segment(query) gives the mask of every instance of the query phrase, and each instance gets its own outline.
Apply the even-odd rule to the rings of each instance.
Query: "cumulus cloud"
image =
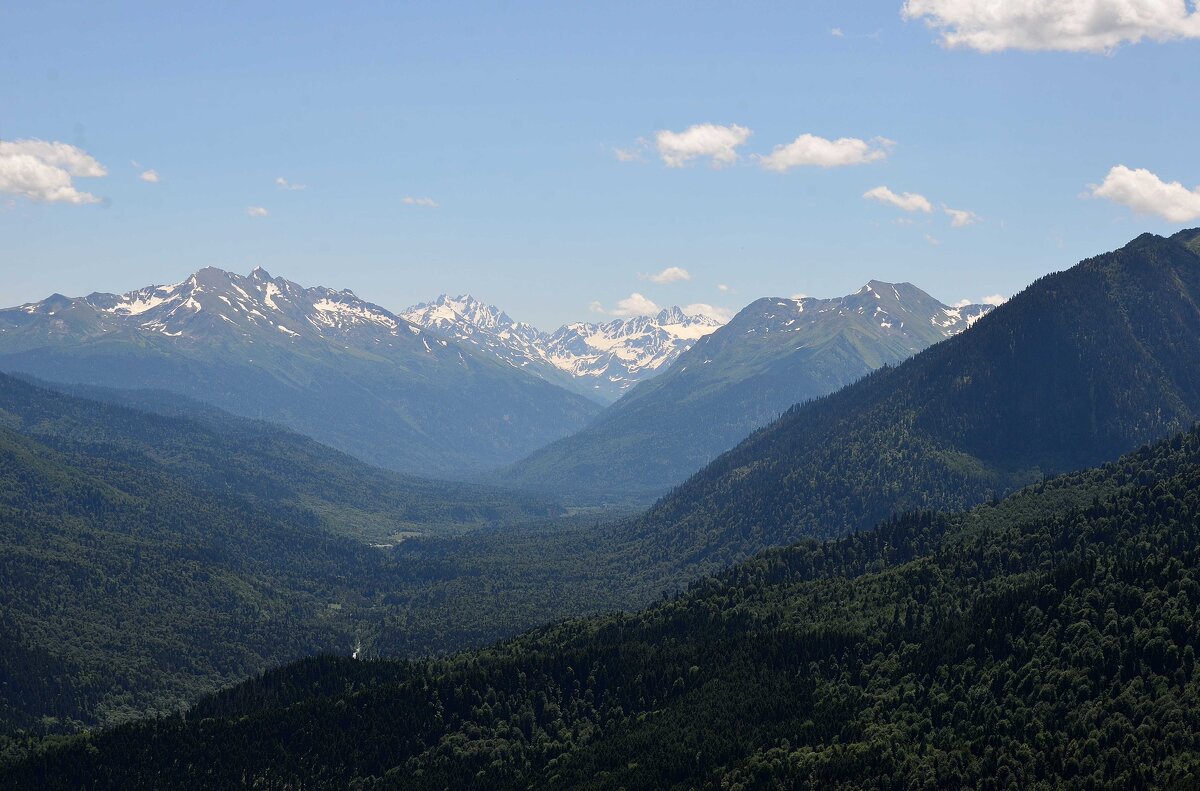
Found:
[[[879,186],[866,191],[862,197],[890,205],[908,212],[915,212],[932,213],[933,207],[930,201],[925,197],[919,194],[906,192],[897,194],[885,186]]]
[[[436,208],[440,205],[436,201],[428,197],[419,197],[407,196],[402,199],[402,203],[406,205],[411,205],[432,208]]]
[[[1008,298],[998,294],[994,294],[976,299],[964,298],[954,303],[952,307],[957,308],[962,308],[974,304],[985,304],[994,306],[998,306],[1006,302]]]
[[[731,309],[715,306],[705,303],[693,303],[681,308],[686,315],[693,316],[704,316],[715,320],[721,323],[726,323],[733,317],[734,313]]]
[[[793,167],[812,166],[827,168],[867,164],[886,158],[893,142],[884,138],[875,138],[871,143],[861,139],[845,137],[831,140],[810,134],[802,134],[789,144],[775,146],[770,155],[755,157],[764,168],[778,172],[783,172]]]
[[[840,37],[838,38],[844,37],[844,33],[842,29],[838,27],[831,28],[830,35],[836,37]]]
[[[726,293],[730,292],[731,290],[730,286],[722,283],[717,285],[717,289],[721,292]]]
[[[107,169],[80,148],[64,143],[29,139],[10,141],[0,140],[0,192],[22,196],[34,201],[79,204],[98,203],[100,199],[89,193],[78,190],[73,183],[73,178],[94,178],[107,176]]]
[[[978,222],[982,219],[976,214],[968,210],[958,209],[951,208],[943,204],[943,210],[951,219],[951,223],[952,227],[959,228],[968,226]]]
[[[255,218],[268,216],[269,212],[265,207],[259,206],[251,206],[247,208],[246,212],[248,216]]]
[[[672,266],[663,269],[662,271],[655,274],[647,275],[640,275],[641,278],[649,280],[657,284],[667,284],[675,282],[691,280],[691,275],[686,269],[676,266]]]
[[[655,133],[655,146],[664,163],[669,167],[675,168],[684,167],[695,159],[709,158],[712,167],[722,167],[736,162],[739,157],[736,149],[744,144],[752,134],[750,129],[735,124],[727,126],[706,123],[694,125],[681,132],[662,130]]]
[[[1122,204],[1141,214],[1157,215],[1171,222],[1189,222],[1200,218],[1200,186],[1189,189],[1179,182],[1165,182],[1147,169],[1131,169],[1123,165],[1118,165],[1110,169],[1102,185],[1091,185],[1090,194]]]
[[[661,309],[657,304],[640,293],[634,292],[629,296],[618,301],[617,306],[611,310],[606,309],[600,301],[594,301],[590,303],[589,308],[592,312],[601,313],[621,317],[629,317],[643,315],[650,315],[658,313]]]
[[[630,316],[647,315],[658,313],[661,309],[657,304],[640,293],[634,292],[629,297],[619,300],[616,308],[610,311],[612,315],[626,317]]]
[[[294,191],[298,191],[306,189],[306,185],[289,182],[286,178],[280,176],[275,179],[275,184],[281,188]]]
[[[932,246],[940,246],[941,242],[939,239],[930,234],[925,234],[925,240]]]
[[[1157,41],[1200,37],[1200,13],[1186,0],[998,0],[906,0],[901,15],[908,20],[923,19],[930,28],[938,31],[945,46],[971,48],[985,53],[1009,49],[1108,52],[1125,43],[1136,43],[1146,39]]]
[[[160,179],[159,175],[155,169],[146,169],[139,176],[140,180],[149,183],[158,183]]]

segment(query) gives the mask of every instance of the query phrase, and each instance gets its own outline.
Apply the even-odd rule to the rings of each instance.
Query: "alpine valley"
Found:
[[[486,602],[524,586],[545,625],[503,642],[447,656],[405,660],[310,656],[195,701],[190,709],[79,735],[39,740],[33,725],[10,736],[0,784],[50,789],[399,788],[411,789],[1088,788],[1191,788],[1200,783],[1200,576],[1200,292],[1200,228],[1167,238],[1145,234],[1119,249],[1044,278],[956,335],[823,398],[793,407],[636,517],[572,530],[502,529],[480,544],[477,533],[446,543],[424,609],[487,620]],[[6,530],[32,558],[60,551],[62,537],[104,527],[119,535],[120,514],[156,514],[134,500],[141,477],[88,439],[100,430],[25,407],[7,442],[6,516],[30,535]],[[67,682],[80,701],[104,681],[34,651],[9,649],[10,708],[65,699],[52,685]],[[430,544],[410,552],[403,543],[389,551],[394,583],[355,579],[356,602],[377,595],[438,555]],[[2,588],[29,612],[50,591],[70,599],[73,575],[64,570],[59,581],[13,575]],[[238,521],[213,508],[254,506],[227,498],[198,510],[227,536],[216,546],[243,547]],[[379,647],[420,625],[416,608],[375,622]],[[266,637],[321,634],[300,619],[258,621]],[[322,554],[298,548],[256,568],[280,574],[293,561],[322,567]],[[200,531],[177,550],[181,563],[216,560]],[[117,564],[99,578],[116,589],[149,570]],[[580,600],[610,607],[625,596],[621,610],[561,621]],[[288,538],[289,525],[266,521],[246,535],[267,541]],[[80,415],[97,408],[55,395],[55,415]],[[26,635],[62,610],[50,606],[8,634]],[[78,536],[78,553],[96,553],[97,539]],[[125,482],[128,494],[100,484],[99,475]],[[193,584],[229,584],[191,570]],[[10,385],[15,408],[31,391]],[[155,531],[140,528],[125,540],[150,540]],[[23,516],[34,511],[60,515],[42,522]],[[369,568],[348,554],[344,568]],[[329,596],[318,587],[299,602]],[[309,542],[329,530],[313,523]]]
[[[1191,791],[1200,785],[1200,230],[1200,101],[1200,0],[893,0],[883,3],[154,3],[3,3],[0,12],[0,791]]]

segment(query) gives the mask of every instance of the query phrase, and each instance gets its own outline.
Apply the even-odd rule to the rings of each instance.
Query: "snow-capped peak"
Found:
[[[759,300],[744,309],[729,325],[744,334],[801,333],[817,326],[829,331],[843,331],[853,326],[858,331],[881,332],[897,343],[915,350],[962,331],[991,310],[991,305],[947,306],[910,283],[894,283],[872,280],[850,295],[822,300],[806,296],[787,299],[771,298]]]
[[[74,307],[93,313],[92,331],[100,334],[122,328],[177,338],[200,338],[216,334],[251,339],[258,335],[276,342],[292,343],[367,334],[371,336],[414,334],[420,331],[379,306],[365,302],[349,291],[334,291],[323,287],[306,288],[285,279],[274,277],[260,266],[246,276],[207,266],[179,283],[151,286],[122,294],[98,293],[68,301]],[[20,309],[29,314],[53,299]]]
[[[500,360],[603,401],[614,400],[639,381],[659,373],[694,342],[722,325],[717,319],[702,315],[689,315],[680,307],[665,308],[655,315],[615,319],[603,323],[575,322],[546,333],[527,323],[515,321],[505,313],[466,294],[454,297],[443,295],[432,301],[416,305],[400,313],[410,322],[479,349]]]

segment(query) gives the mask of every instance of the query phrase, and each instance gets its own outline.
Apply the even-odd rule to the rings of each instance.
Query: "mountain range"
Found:
[[[723,326],[699,339],[663,374],[637,385],[584,429],[533,453],[495,478],[508,485],[572,494],[622,498],[648,498],[666,491],[796,403],[826,395],[884,365],[894,364],[938,341],[956,335],[991,310],[992,305],[972,304],[949,307],[909,283],[891,284],[873,280],[853,294],[838,298],[765,298],[754,301]]]
[[[99,293],[73,299],[56,294],[40,302],[0,311],[0,370],[23,372],[49,380],[115,387],[160,389],[186,395],[237,414],[275,421],[368,461],[398,470],[453,476],[506,463],[583,426],[600,410],[595,402],[515,369],[491,356],[436,335],[346,291],[303,287],[257,268],[247,277],[207,267],[179,284],[146,288],[122,295]]]
[[[1101,463],[1150,440],[1190,427],[1200,413],[1200,228],[1165,238],[1145,233],[1118,250],[1086,260],[1063,272],[1045,276],[958,335],[929,348],[897,366],[888,366],[826,397],[797,406],[720,457],[654,505],[632,530],[674,562],[719,567],[760,550],[808,537],[828,537],[868,528],[895,513],[924,508],[955,509],[967,507],[1048,475]]]
[[[635,385],[662,373],[700,338],[722,326],[720,321],[705,314],[688,315],[679,307],[666,308],[655,315],[630,317],[601,323],[574,322],[547,333],[525,323],[515,321],[494,306],[488,306],[465,294],[454,298],[444,294],[434,301],[410,307],[399,316],[442,337],[477,350],[606,405],[619,398]]]

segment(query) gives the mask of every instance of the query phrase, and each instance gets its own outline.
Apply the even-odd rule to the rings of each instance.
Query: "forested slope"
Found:
[[[1119,250],[1087,260],[1066,271],[1044,277],[957,336],[932,347],[900,365],[883,369],[828,397],[796,407],[718,459],[657,503],[633,531],[664,555],[715,567],[762,549],[809,536],[833,536],[868,527],[893,513],[922,508],[963,508],[1046,475],[1101,463],[1145,442],[1188,427],[1200,414],[1200,259],[1186,244],[1200,233],[1189,230],[1169,239],[1145,234]]]
[[[1200,639],[1200,433],[1192,431],[1093,470],[1044,482],[962,515],[913,513],[831,543],[809,541],[766,553],[641,614],[609,616],[555,624],[499,646],[449,660],[411,663],[308,659],[208,699],[188,715],[132,725],[82,739],[8,770],[4,782],[52,788],[352,787],[357,788],[925,788],[1190,787],[1200,780],[1200,682],[1194,659]]]

